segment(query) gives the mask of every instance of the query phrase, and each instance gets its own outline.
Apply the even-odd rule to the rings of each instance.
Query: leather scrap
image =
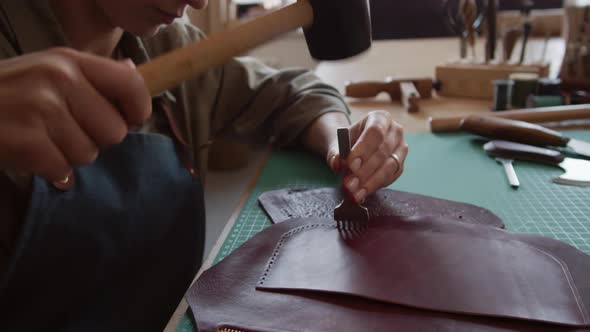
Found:
[[[504,229],[504,223],[498,216],[486,209],[474,205],[427,196],[388,189],[382,189],[367,198],[364,205],[368,208],[370,217],[393,216],[408,217],[417,215],[439,217],[472,224],[481,224]],[[342,199],[341,191],[332,187],[312,190],[300,189],[285,189],[266,192],[259,196],[260,204],[274,224],[295,218],[333,218],[333,210]]]
[[[219,263],[203,273],[186,294],[199,331],[215,331],[223,327],[247,331],[404,331],[451,331],[456,332],[479,331],[493,332],[506,331],[589,331],[586,303],[590,303],[590,256],[569,245],[550,238],[525,234],[513,234],[501,229],[457,222],[439,217],[381,217],[372,220],[369,230],[360,237],[347,241],[332,235],[322,234],[323,241],[311,238],[308,229],[317,228],[325,232],[337,232],[332,219],[306,218],[272,225],[250,239]],[[263,290],[257,289],[271,260],[280,262],[283,252],[276,252],[281,240],[295,232],[299,242],[296,247],[286,246],[287,254],[302,260],[303,265],[290,261],[286,271],[293,271],[313,282],[317,282],[318,272],[309,270],[308,260],[319,266],[341,252],[341,261],[352,257],[355,252],[359,256],[339,271],[329,271],[335,278],[324,280],[323,288],[333,280],[340,283],[349,276],[348,286],[354,285],[386,291],[382,283],[390,283],[407,298],[414,292],[439,290],[415,303],[402,305],[392,303],[388,300],[371,298],[352,287],[341,293],[330,290],[298,289],[292,280],[282,280],[288,284],[272,289]],[[432,235],[430,240],[444,238],[455,239],[465,252],[451,265],[452,257],[439,258],[441,263],[426,264],[420,256],[428,252],[434,261],[440,248],[429,248],[425,239]],[[449,284],[439,278],[447,271],[456,274],[494,272],[479,283],[462,286],[457,283],[449,290],[443,289]],[[509,292],[514,283],[519,284],[526,296],[536,294],[521,310],[506,307],[505,292]],[[383,247],[403,239],[404,254],[388,259]],[[474,302],[472,308],[467,301],[460,310],[443,306],[453,304],[459,297]],[[339,250],[325,253],[326,241],[341,241]],[[414,289],[408,276],[416,276],[422,285],[428,285],[426,290]],[[509,275],[499,277],[503,266],[508,266]],[[474,312],[481,310],[483,305],[498,312]],[[501,255],[490,260],[482,259],[487,254]],[[489,261],[499,266],[490,270],[485,266]],[[512,318],[502,317],[507,311],[518,316]],[[541,278],[540,283],[528,288],[535,278]],[[513,277],[512,285],[500,284]],[[525,248],[523,252],[513,249],[516,245]],[[375,285],[375,277],[386,276]],[[471,246],[470,239],[481,243]],[[471,260],[464,257],[473,251]],[[503,248],[503,243],[515,244]],[[514,272],[519,265],[526,267]],[[445,245],[452,245],[452,241],[445,241]],[[543,313],[541,309],[548,309],[550,313]],[[561,278],[557,267],[561,265]],[[301,254],[292,255],[295,249]],[[465,292],[473,293],[463,298]],[[362,265],[363,258],[370,258]],[[563,278],[571,284],[567,287]],[[496,245],[498,250],[489,250]]]

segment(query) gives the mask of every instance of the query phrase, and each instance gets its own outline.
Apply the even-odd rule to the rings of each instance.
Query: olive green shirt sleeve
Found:
[[[348,108],[339,93],[332,87],[325,84],[310,71],[303,69],[285,69],[279,70],[268,67],[253,58],[237,58],[227,63],[223,68],[219,97],[212,124],[215,131],[228,131],[241,137],[249,136],[260,143],[272,138],[275,144],[280,146],[292,144],[312,121],[321,115],[328,112],[342,112],[349,115]]]
[[[210,140],[218,135],[230,136],[259,143],[272,142],[280,146],[295,144],[299,136],[312,121],[326,112],[341,112],[348,116],[350,112],[343,98],[336,89],[322,82],[313,72],[303,69],[274,69],[251,57],[236,57],[220,67],[212,69],[173,91],[174,95],[185,104],[185,119],[201,128],[201,134],[208,129]],[[197,42],[205,38],[202,32],[190,24],[173,24],[160,34],[146,42],[146,47],[155,53],[164,53],[168,50]],[[209,128],[202,128],[206,121]]]

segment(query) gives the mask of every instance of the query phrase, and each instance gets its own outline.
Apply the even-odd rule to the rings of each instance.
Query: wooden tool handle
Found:
[[[403,105],[409,113],[419,112],[419,105],[420,95],[416,88],[414,84],[410,82],[405,82],[401,83],[400,82],[401,100]]]
[[[463,17],[465,24],[465,31],[468,44],[472,47],[475,45],[475,22],[477,18],[477,5],[475,0],[465,0],[461,9]]]
[[[486,115],[492,116],[536,123],[558,121],[562,121],[578,119],[590,119],[590,104],[583,104],[579,105],[574,105],[523,109],[490,113]],[[457,116],[455,117],[432,117],[429,119],[431,132],[453,132],[461,130],[461,123],[466,116]]]
[[[395,82],[387,82],[366,81],[362,82],[348,83],[345,88],[345,92],[346,96],[356,98],[369,98],[376,97],[379,93],[385,92],[389,94],[392,100],[396,100],[400,98],[399,87],[399,83]]]
[[[520,37],[522,33],[523,32],[519,29],[512,29],[507,31],[504,35],[502,39],[503,45],[503,60],[504,62],[508,62],[512,56],[513,51],[517,41]]]
[[[412,83],[419,94],[421,98],[431,98],[434,85],[432,78],[389,78],[381,82],[379,81],[372,81],[350,82],[345,85],[345,95],[349,97],[358,98],[370,98],[375,97],[380,93],[384,92],[389,94],[391,100],[401,100],[402,96],[400,84],[406,82]]]
[[[313,9],[307,0],[300,0],[295,3],[270,14],[216,34],[201,42],[179,49],[158,57],[151,61],[138,67],[139,71],[143,77],[152,96],[158,95],[164,91],[174,87],[183,81],[192,78],[209,69],[223,64],[233,57],[262,44],[284,33],[300,27],[310,26],[313,22]]]
[[[528,144],[542,146],[548,145],[555,146],[566,146],[569,140],[560,133],[535,124],[522,121],[488,116],[471,115],[464,119],[461,124],[461,130],[468,131],[483,136],[494,139],[500,139]]]
[[[528,145],[505,141],[490,141],[484,145],[484,149],[490,156],[511,159],[525,160],[550,164],[557,165],[565,159],[565,156],[559,152],[554,150],[546,149]]]

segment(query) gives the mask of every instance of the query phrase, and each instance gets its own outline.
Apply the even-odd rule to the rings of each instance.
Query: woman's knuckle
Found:
[[[37,90],[32,100],[34,107],[42,118],[46,119],[50,118],[61,117],[66,110],[66,106],[64,101],[57,95],[53,89],[45,87]]]
[[[37,64],[36,71],[41,77],[43,79],[50,82],[55,85],[56,84],[62,85],[68,88],[75,88],[80,83],[82,75],[78,67],[69,59],[59,54],[55,54],[52,56],[46,57]]]
[[[127,133],[127,129],[126,125],[122,123],[119,123],[108,130],[108,132],[101,136],[98,142],[99,145],[104,147],[114,145],[121,143],[124,139]]]

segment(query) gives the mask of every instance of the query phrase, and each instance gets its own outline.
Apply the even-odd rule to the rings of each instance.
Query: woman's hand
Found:
[[[375,111],[370,113],[363,119],[350,127],[351,151],[344,166],[339,156],[337,141],[332,143],[327,154],[327,161],[332,170],[339,172],[346,168],[351,171],[344,180],[344,184],[354,196],[357,202],[362,202],[370,194],[393,183],[402,173],[404,169],[404,164],[408,151],[408,146],[403,137],[403,128],[393,120],[389,113],[382,111]]]
[[[19,173],[33,173],[54,181],[63,180],[71,171],[72,167],[93,162],[101,148],[121,142],[127,134],[129,126],[142,124],[151,115],[151,98],[141,76],[130,61],[119,62],[64,48],[58,48],[0,61],[0,170],[7,170]]]

